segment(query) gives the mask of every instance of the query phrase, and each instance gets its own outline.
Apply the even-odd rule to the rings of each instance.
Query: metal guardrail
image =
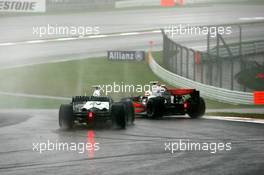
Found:
[[[263,90],[262,86],[261,77],[259,78],[258,73],[253,71],[257,69],[262,75],[263,71],[256,65],[263,65],[264,63],[263,57],[264,51],[264,42],[263,37],[259,36],[258,32],[262,30],[264,22],[259,22],[257,23],[252,23],[230,24],[235,31],[233,35],[217,35],[217,37],[212,38],[209,33],[206,37],[207,41],[207,51],[200,51],[189,48],[182,45],[168,36],[163,29],[162,31],[163,39],[162,66],[167,70],[173,73],[186,78],[203,84],[233,91],[253,92],[254,91]],[[250,33],[255,32],[256,30],[256,35],[251,35]],[[248,37],[252,37],[250,42]],[[252,41],[257,38],[259,40]],[[231,43],[235,41],[239,43]],[[243,72],[248,71],[248,74]]]
[[[264,41],[254,41],[252,42],[246,42],[242,43],[242,55],[248,55],[255,54],[259,54],[264,52]],[[239,50],[239,44],[234,44],[229,46],[233,56],[238,56],[240,55]],[[225,57],[230,57],[228,52],[227,52],[226,48],[220,46],[219,51],[219,52],[220,57],[227,58]],[[214,49],[211,49],[210,52],[211,55],[217,55],[217,51],[215,47]]]
[[[154,59],[150,53],[149,56],[149,65],[151,69],[157,76],[170,84],[175,86],[179,86],[185,88],[194,88],[200,91],[201,95],[208,98],[213,99],[215,99],[224,102],[238,104],[253,104],[253,93],[229,90],[212,86],[200,83],[183,77],[173,73],[165,69],[157,63]]]

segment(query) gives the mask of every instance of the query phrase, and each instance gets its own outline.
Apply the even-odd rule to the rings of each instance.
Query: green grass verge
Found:
[[[163,83],[150,69],[146,61],[141,62],[123,61],[109,61],[104,57],[100,58],[92,58],[84,60],[79,60],[55,63],[51,63],[10,69],[0,70],[0,91],[19,93],[34,94],[53,96],[69,97],[77,95],[85,95],[85,91],[88,95],[92,92],[91,85],[100,85],[113,84],[114,81],[118,84],[141,85],[149,84],[149,81],[157,80]],[[0,108],[57,108],[61,103],[66,102],[59,100],[41,99],[21,97],[17,97],[1,95],[0,98]],[[206,104],[208,109],[235,108],[255,107],[256,106],[244,105],[232,105],[211,100],[206,99]],[[126,96],[130,96],[141,95],[141,93],[128,93],[113,93],[109,94],[116,100]],[[162,58],[158,51],[155,56]]]
[[[44,99],[33,98],[23,97],[18,97],[12,96],[0,95],[0,108],[3,109],[24,109],[22,108],[31,109],[59,109],[60,104],[64,103],[68,103],[70,102],[66,100],[62,100]]]
[[[207,110],[208,109],[232,109],[247,108],[253,108],[251,109],[258,108],[263,108],[263,105],[240,105],[225,103],[210,99],[205,99],[206,103]]]
[[[0,91],[11,92],[16,92],[30,94],[37,94],[53,96],[70,97],[76,95],[84,95],[85,93],[90,94],[93,89],[89,88],[93,85],[105,85],[109,84],[112,85],[114,81],[117,84],[140,85],[149,84],[149,81],[154,80],[158,80],[162,82],[158,77],[154,75],[148,66],[146,61],[141,62],[123,61],[109,61],[105,58],[91,58],[91,59],[71,61],[30,66],[25,67],[0,70],[0,81],[2,82],[0,85]],[[111,96],[116,99],[124,96],[137,95],[139,94],[125,93],[112,93]]]
[[[206,115],[215,116],[231,117],[236,117],[249,118],[260,119],[264,119],[264,114],[260,114],[248,113],[236,113],[220,112],[209,112],[211,113],[206,113]]]

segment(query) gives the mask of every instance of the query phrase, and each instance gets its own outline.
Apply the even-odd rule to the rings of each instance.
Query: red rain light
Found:
[[[88,112],[87,115],[88,121],[92,121],[94,118],[94,113],[92,112]]]
[[[188,102],[184,102],[184,108],[187,109],[188,107]]]

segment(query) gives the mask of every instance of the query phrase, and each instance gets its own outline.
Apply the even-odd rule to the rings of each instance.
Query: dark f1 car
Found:
[[[69,129],[73,128],[74,124],[81,123],[87,124],[102,121],[111,121],[113,125],[114,125],[120,128],[125,129],[128,124],[133,124],[134,120],[134,108],[132,102],[130,101],[113,102],[113,101],[110,97],[94,96],[74,96],[70,104],[61,104],[59,112],[59,126],[63,129]]]
[[[149,118],[159,118],[165,115],[183,115],[188,114],[192,118],[198,118],[203,116],[206,108],[204,99],[200,97],[199,91],[192,89],[169,89],[164,86],[158,90],[158,93],[148,92],[143,96],[129,98],[133,103],[135,110],[135,114],[145,114]]]

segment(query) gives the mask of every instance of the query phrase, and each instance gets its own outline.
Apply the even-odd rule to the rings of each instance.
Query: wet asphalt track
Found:
[[[154,49],[162,49],[162,37],[160,33],[156,33],[140,35],[125,35],[114,37],[105,37],[93,39],[81,39],[70,41],[65,40],[49,41],[46,39],[53,38],[66,37],[62,35],[51,35],[40,37],[33,34],[33,27],[46,26],[47,24],[61,26],[99,26],[101,34],[105,34],[131,32],[149,30],[158,30],[167,26],[180,24],[197,25],[212,25],[232,23],[251,22],[257,20],[241,20],[241,18],[245,18],[264,17],[263,6],[259,5],[251,5],[247,6],[243,5],[212,5],[214,6],[195,7],[171,9],[157,9],[135,10],[108,12],[99,12],[85,13],[81,12],[76,14],[62,14],[35,16],[28,16],[0,18],[0,29],[1,35],[0,44],[0,68],[31,64],[36,64],[57,61],[62,61],[66,59],[81,59],[91,57],[106,56],[106,50],[147,50],[149,47],[149,40],[154,42]],[[206,37],[202,36],[198,37],[184,35],[176,38],[177,41],[188,47],[193,47],[197,49],[206,49]],[[243,33],[243,40],[263,39],[263,27],[254,27],[243,29],[250,31]],[[232,37],[233,43],[238,40],[237,34],[236,37]],[[23,44],[17,44],[22,41],[29,41]],[[39,43],[33,43],[39,40],[44,42]],[[8,45],[10,43],[14,43],[16,45]]]
[[[57,110],[17,110],[10,112],[7,109],[0,112],[1,123],[0,128],[0,138],[1,142],[0,147],[0,175],[13,174],[61,174],[65,175],[70,174],[165,174],[233,174],[241,175],[246,174],[261,174],[264,170],[264,154],[263,150],[264,142],[264,128],[262,124],[258,124],[204,119],[193,120],[183,116],[166,118],[159,120],[149,120],[141,118],[137,118],[134,126],[130,126],[125,130],[111,129],[108,124],[94,128],[79,126],[69,132],[58,130]],[[220,151],[214,154],[207,151],[178,151],[172,154],[165,150],[164,142],[179,142],[180,139],[198,143],[205,142],[209,143],[232,142],[232,147],[231,151]],[[100,149],[92,155],[89,151],[81,154],[76,151],[46,151],[41,154],[37,151],[33,151],[33,143],[51,141],[49,142],[76,143],[84,143],[91,142],[91,138],[93,142],[99,143]],[[94,135],[92,139],[90,134],[92,131]]]

